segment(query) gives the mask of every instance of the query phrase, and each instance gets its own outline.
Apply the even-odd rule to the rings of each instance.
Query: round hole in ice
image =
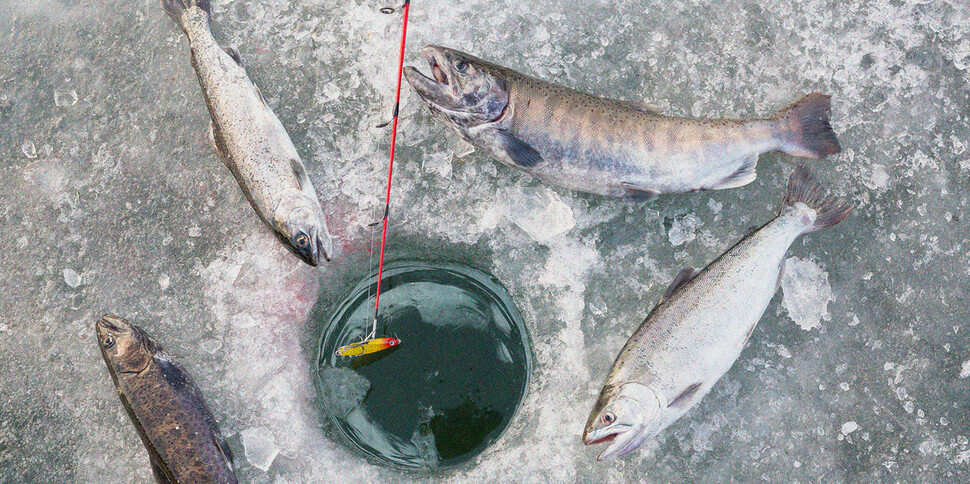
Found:
[[[472,268],[454,264],[401,261],[386,265],[381,286],[381,307],[377,337],[395,336],[402,342],[397,347],[353,358],[334,355],[338,347],[359,341],[371,330],[377,274],[367,277],[341,302],[320,339],[317,384],[324,410],[346,443],[375,462],[397,468],[430,470],[453,467],[474,458],[498,438],[511,421],[528,385],[532,356],[525,326],[508,293],[494,277]]]

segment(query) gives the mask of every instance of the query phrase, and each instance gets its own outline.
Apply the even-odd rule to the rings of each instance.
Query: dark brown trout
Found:
[[[839,143],[829,123],[830,96],[812,93],[767,119],[742,120],[669,117],[646,105],[598,97],[529,76],[449,48],[428,45],[423,52],[430,65],[431,77],[427,77],[411,66],[405,69],[406,78],[423,100],[449,123],[463,138],[505,164],[524,171],[548,183],[580,191],[637,201],[654,199],[659,194],[740,187],[754,181],[759,154],[777,150],[796,156],[819,158],[841,151]]]
[[[306,263],[315,266],[323,259],[329,260],[333,251],[332,241],[320,203],[302,161],[285,129],[241,64],[237,51],[221,48],[214,39],[209,27],[209,0],[162,0],[165,10],[181,27],[189,39],[193,64],[211,116],[210,136],[224,163],[228,166],[257,214],[284,246]]]
[[[105,315],[95,325],[98,342],[103,357],[123,405],[147,449],[156,480],[160,483],[237,483],[233,466],[233,456],[199,390],[189,376],[141,329],[116,316]]]

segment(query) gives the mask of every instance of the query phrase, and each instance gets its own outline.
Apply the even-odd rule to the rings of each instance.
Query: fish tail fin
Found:
[[[798,166],[789,179],[782,213],[794,213],[808,218],[805,222],[809,224],[803,233],[812,232],[838,224],[847,217],[855,205],[842,197],[836,197],[829,194],[828,190],[821,185],[808,169],[803,166]],[[798,206],[799,202],[805,206]]]
[[[819,93],[814,93],[805,96],[799,100],[775,114],[771,119],[778,123],[782,133],[782,141],[781,150],[793,156],[820,158],[841,152],[841,146],[830,123],[831,96]]]
[[[191,8],[196,7],[202,10],[208,15],[210,12],[210,0],[162,0],[163,6],[168,15],[176,21],[184,29],[182,13]]]

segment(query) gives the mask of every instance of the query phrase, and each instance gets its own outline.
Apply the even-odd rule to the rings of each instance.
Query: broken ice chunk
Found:
[[[59,107],[65,107],[72,106],[77,103],[79,97],[75,89],[57,89],[54,91],[55,105]]]
[[[74,270],[70,268],[64,268],[63,271],[63,277],[66,284],[73,288],[77,288],[82,282],[82,277]]]
[[[843,435],[847,435],[857,430],[860,426],[854,421],[849,421],[844,423],[841,427],[840,431]]]
[[[29,159],[36,159],[38,156],[37,150],[35,144],[31,141],[27,141],[22,144],[22,151],[25,156]]]
[[[673,246],[678,246],[691,241],[695,239],[695,232],[697,228],[703,225],[700,219],[692,213],[685,216],[674,220],[668,233],[669,240]]]
[[[240,434],[243,445],[246,458],[252,465],[265,472],[269,469],[278,454],[280,450],[275,441],[272,432],[264,427],[257,427],[243,430]]]
[[[529,188],[513,187],[500,190],[499,196],[505,203],[507,208],[506,217],[517,226],[523,230],[534,240],[538,242],[545,242],[573,228],[576,224],[571,208],[561,200],[555,192],[544,188]]]
[[[324,396],[334,415],[340,418],[344,418],[362,402],[372,385],[367,378],[352,369],[340,367],[328,367],[320,370],[320,376],[323,382]]]
[[[782,279],[783,305],[791,318],[801,329],[808,330],[818,327],[821,319],[830,320],[827,306],[829,301],[834,301],[835,297],[829,284],[827,273],[811,260],[803,260],[796,257],[790,257],[786,261]]]

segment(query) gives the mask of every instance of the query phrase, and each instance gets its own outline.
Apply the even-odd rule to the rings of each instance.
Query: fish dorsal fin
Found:
[[[742,165],[733,173],[711,186],[712,189],[725,189],[741,187],[750,183],[756,179],[757,175],[756,169],[759,155],[755,154],[747,157],[742,161]]]
[[[668,406],[668,408],[675,408],[683,410],[689,407],[692,401],[692,397],[696,394],[703,382],[697,382],[692,384],[686,388],[676,397],[672,400]]]
[[[308,176],[306,172],[303,164],[300,160],[296,159],[291,159],[290,161],[291,167],[298,182],[300,190],[305,190],[305,187],[310,186],[308,182]]]
[[[224,50],[239,66],[244,67],[242,62],[241,57],[237,49],[233,47],[226,47]]]
[[[515,164],[522,167],[529,168],[536,166],[543,160],[539,152],[527,143],[521,140],[504,130],[497,130],[498,141],[503,150]]]
[[[631,101],[614,99],[610,99],[610,101],[623,106],[639,111],[650,114],[661,114],[661,110],[658,106],[642,101]]]
[[[669,298],[677,291],[693,279],[700,271],[692,267],[688,267],[683,269],[677,274],[672,282],[663,295],[662,300],[665,300]]]
[[[655,200],[662,192],[655,189],[645,187],[641,187],[631,183],[623,182],[621,186],[624,192],[621,198],[624,200],[632,202],[647,202]]]

